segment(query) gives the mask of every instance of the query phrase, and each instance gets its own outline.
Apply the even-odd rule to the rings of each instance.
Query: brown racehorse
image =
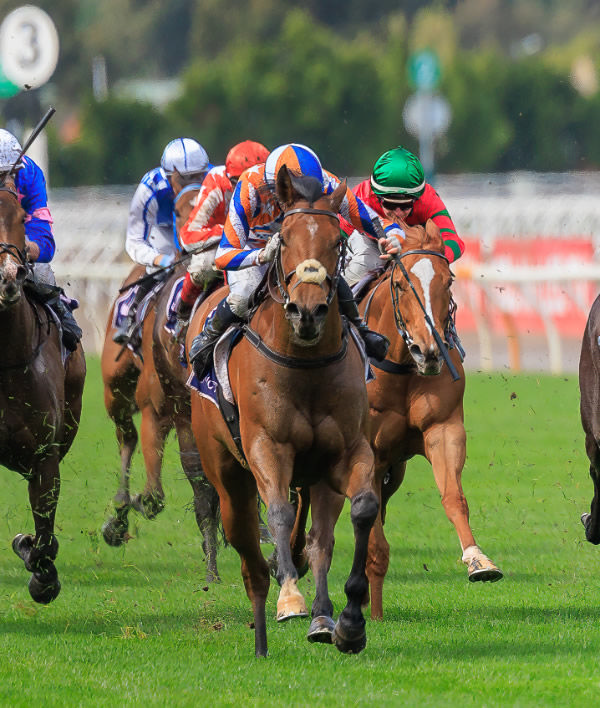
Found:
[[[591,307],[582,341],[579,368],[580,410],[582,424],[585,435],[585,444],[586,452],[590,462],[589,471],[594,487],[594,494],[591,504],[590,513],[585,513],[580,517],[584,526],[586,539],[596,545],[600,543],[600,400],[599,392],[600,372],[600,296],[598,296]]]
[[[24,225],[25,213],[20,205],[13,181],[8,178],[0,190],[0,329],[2,333],[3,349],[0,363],[0,464],[20,473],[27,481],[36,535],[18,534],[13,541],[13,548],[32,574],[29,584],[30,596],[37,602],[46,604],[57,598],[61,587],[54,562],[58,551],[58,542],[54,533],[55,513],[59,497],[60,483],[59,464],[68,451],[78,430],[85,376],[85,360],[81,344],[62,361],[61,336],[53,319],[43,306],[30,299],[24,292],[25,277],[32,271],[27,256]]]
[[[185,264],[177,266],[156,297],[143,320],[141,358],[113,341],[113,308],[109,316],[102,357],[102,371],[104,383],[106,409],[115,424],[121,455],[121,472],[119,488],[115,497],[116,514],[103,525],[103,535],[109,545],[121,545],[128,537],[128,513],[132,507],[148,519],[153,519],[164,507],[164,492],[161,481],[161,473],[165,441],[172,428],[176,430],[182,467],[193,489],[196,521],[203,536],[203,547],[207,562],[207,581],[218,580],[217,561],[218,501],[215,489],[206,481],[190,427],[190,394],[185,385],[187,371],[180,362],[180,344],[165,329],[168,301],[173,287],[185,272]],[[130,465],[138,438],[133,416],[137,411],[141,411],[141,442],[146,472],[146,483],[142,494],[130,495]],[[187,199],[176,203],[177,224],[184,223],[193,205]],[[137,265],[126,280],[125,285],[144,275],[146,269]]]
[[[313,604],[311,633],[322,619],[329,639],[343,652],[360,652],[366,644],[365,624],[360,603],[367,589],[365,566],[369,531],[377,513],[378,499],[373,486],[373,456],[367,435],[368,413],[363,363],[357,345],[347,332],[339,312],[336,290],[344,252],[337,215],[347,187],[343,183],[330,196],[323,195],[320,183],[309,177],[293,177],[284,166],[277,175],[276,192],[284,213],[281,228],[281,246],[270,272],[270,295],[259,304],[231,354],[228,366],[231,387],[238,408],[243,458],[238,451],[221,414],[211,402],[192,392],[192,426],[206,475],[218,490],[225,536],[241,556],[242,576],[254,615],[256,656],[267,655],[265,603],[269,587],[269,570],[260,548],[256,509],[257,489],[268,508],[268,523],[276,544],[280,590],[277,606],[278,621],[307,614],[305,601],[297,587],[298,573],[292,558],[290,543],[296,516],[288,497],[290,487],[311,486],[313,548],[332,545],[336,517],[320,501],[322,489],[329,487],[351,499],[351,516],[355,534],[355,551],[351,573],[345,587],[348,601],[334,628],[329,626],[332,608],[322,606],[322,586],[326,584],[327,567],[317,575],[318,592]],[[222,289],[203,305],[189,326],[187,348],[222,293]],[[318,562],[308,546],[311,561]]]
[[[449,330],[452,276],[449,264],[443,254],[443,242],[436,224],[429,220],[426,226],[405,227],[406,239],[393,267],[385,270],[364,295],[360,309],[371,327],[389,338],[391,345],[385,361],[373,364],[376,378],[367,385],[371,417],[371,442],[375,456],[376,481],[382,495],[381,509],[371,533],[367,566],[371,595],[371,617],[383,617],[382,588],[389,561],[389,546],[382,531],[387,501],[403,482],[407,461],[415,455],[424,455],[430,462],[446,515],[456,528],[471,581],[496,581],[503,577],[501,572],[476,544],[469,522],[469,508],[461,485],[461,476],[466,454],[466,438],[463,414],[463,401],[465,378],[460,356],[456,348],[448,349],[442,338]]]

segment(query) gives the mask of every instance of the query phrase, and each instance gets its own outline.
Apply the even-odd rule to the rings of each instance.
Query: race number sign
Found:
[[[59,53],[59,42],[57,30],[52,20],[47,13],[38,7],[27,5],[16,9],[6,16],[0,27],[0,65],[3,73],[8,80],[21,88],[37,88],[44,84],[52,76],[57,64]]]

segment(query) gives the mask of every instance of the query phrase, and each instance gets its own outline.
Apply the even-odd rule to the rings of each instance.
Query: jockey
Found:
[[[464,251],[464,244],[457,234],[456,229],[446,207],[433,187],[425,182],[424,171],[419,159],[405,148],[399,146],[382,154],[374,165],[371,177],[357,185],[353,191],[361,200],[381,216],[396,222],[404,222],[408,225],[424,225],[430,219],[439,227],[445,246],[445,256],[451,263],[460,257]],[[381,263],[377,243],[369,236],[355,229],[350,237],[350,249],[352,254],[345,271],[346,278],[351,285],[357,283],[371,271],[379,269]],[[394,253],[394,249],[387,252]]]
[[[179,240],[184,250],[194,252],[185,277],[177,312],[178,319],[177,336],[181,333],[187,325],[193,306],[200,295],[207,292],[208,286],[218,277],[214,267],[214,254],[216,247],[220,241],[230,200],[240,176],[244,170],[257,164],[264,163],[270,153],[265,146],[257,142],[246,140],[232,147],[227,154],[225,165],[214,166],[207,175],[198,194],[197,201],[186,223],[179,232]]]
[[[193,341],[189,355],[196,374],[202,376],[211,356],[213,345],[228,326],[245,318],[248,312],[248,301],[274,258],[279,244],[278,231],[267,242],[265,231],[279,228],[283,213],[275,198],[275,181],[279,170],[284,164],[294,174],[312,176],[321,182],[325,194],[330,194],[341,183],[337,177],[323,169],[316,154],[308,147],[296,143],[283,145],[272,151],[264,164],[255,166],[245,171],[238,182],[231,202],[215,261],[217,267],[227,271],[230,292],[207,317],[203,330]],[[361,318],[349,287],[341,277],[338,286],[338,299],[341,311],[357,328],[364,340],[368,355],[383,360],[389,345],[387,338],[368,329]],[[377,215],[348,189],[340,208],[340,214],[356,228],[369,232],[376,239],[377,233],[373,220],[379,221]],[[387,247],[400,247],[399,239],[404,239],[404,232],[394,224],[384,221]]]
[[[53,309],[61,323],[63,345],[71,351],[75,351],[82,335],[82,331],[76,322],[71,310],[61,297],[62,290],[57,285],[50,263],[55,253],[55,242],[52,230],[52,219],[47,201],[46,182],[41,168],[28,156],[24,156],[19,159],[22,149],[16,137],[6,130],[0,128],[0,179],[13,170],[15,187],[19,201],[26,214],[25,221],[25,233],[28,259],[34,263],[32,277],[27,279],[35,295]]]
[[[135,330],[135,313],[138,306],[157,281],[165,278],[169,271],[159,271],[168,268],[174,261],[179,250],[175,231],[174,202],[176,194],[187,185],[201,184],[211,167],[207,153],[197,141],[190,138],[177,138],[168,143],[163,152],[160,166],[151,170],[144,175],[131,201],[126,237],[125,249],[134,262],[146,266],[147,275],[158,274],[154,277],[147,277],[140,282],[133,301],[122,324],[113,337],[114,342],[126,344]]]

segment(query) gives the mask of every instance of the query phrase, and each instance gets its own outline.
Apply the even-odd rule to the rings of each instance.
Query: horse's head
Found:
[[[28,272],[25,239],[25,212],[21,207],[13,180],[8,178],[0,188],[0,310],[5,309],[15,304],[20,299],[22,290],[21,285]]]
[[[302,346],[311,346],[317,343],[321,338],[331,302],[335,296],[343,259],[344,244],[340,230],[338,215],[339,208],[346,192],[345,181],[330,195],[323,194],[322,186],[317,179],[306,176],[295,176],[283,165],[277,176],[276,191],[278,201],[284,213],[280,234],[281,244],[276,259],[276,267],[280,292],[283,298],[286,315],[292,326],[295,341]]]
[[[451,295],[452,274],[447,260],[444,255],[444,245],[438,228],[430,219],[425,226],[405,227],[406,239],[393,267],[391,278],[392,295],[396,324],[421,375],[438,375],[445,357],[439,347],[447,328]]]

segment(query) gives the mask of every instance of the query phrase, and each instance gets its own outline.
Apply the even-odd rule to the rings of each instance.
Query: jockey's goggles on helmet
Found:
[[[398,209],[405,210],[412,209],[416,200],[406,195],[378,195],[377,197],[381,205],[386,209],[392,211]]]
[[[188,185],[196,183],[201,183],[204,179],[207,173],[204,171],[199,172],[181,174],[180,172],[176,172],[166,173],[169,175],[177,174],[178,181],[183,185]]]

